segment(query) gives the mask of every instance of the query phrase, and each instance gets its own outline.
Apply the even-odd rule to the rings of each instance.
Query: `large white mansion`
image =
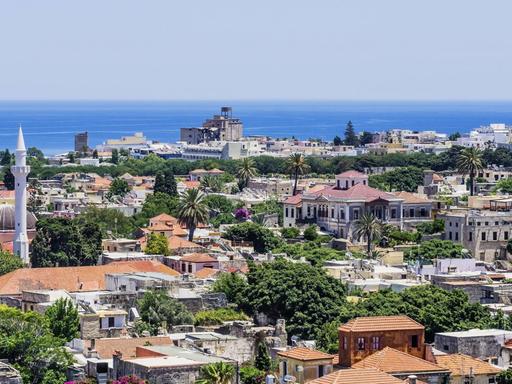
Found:
[[[352,238],[354,223],[363,213],[370,212],[384,223],[391,224],[403,229],[420,222],[432,219],[432,201],[408,192],[385,192],[368,186],[368,175],[355,171],[347,171],[336,176],[336,183],[332,186],[320,186],[312,188],[304,193],[287,198],[284,202],[284,227],[291,227],[310,223],[317,224],[322,230],[330,232],[340,237],[353,241],[358,240]]]

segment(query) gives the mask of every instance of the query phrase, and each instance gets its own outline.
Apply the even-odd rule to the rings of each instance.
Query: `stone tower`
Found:
[[[26,265],[29,263],[29,243],[27,233],[27,177],[30,171],[30,167],[26,165],[26,151],[22,129],[20,125],[18,136],[17,145],[15,153],[15,165],[11,167],[11,171],[15,178],[15,226],[14,253],[18,255]]]

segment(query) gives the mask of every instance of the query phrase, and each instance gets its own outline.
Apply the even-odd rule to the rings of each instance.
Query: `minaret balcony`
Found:
[[[12,172],[14,176],[20,175],[28,175],[30,172],[30,166],[27,165],[23,166],[15,165],[11,167],[11,172]]]

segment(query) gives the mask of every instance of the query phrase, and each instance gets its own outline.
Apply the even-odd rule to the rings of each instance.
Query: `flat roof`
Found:
[[[472,329],[467,331],[445,332],[438,333],[435,335],[440,335],[444,336],[464,338],[465,337],[476,337],[491,336],[510,335],[512,334],[512,331],[509,331],[497,329]]]

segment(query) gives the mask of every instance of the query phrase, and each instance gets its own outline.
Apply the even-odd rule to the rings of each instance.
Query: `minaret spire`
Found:
[[[16,254],[20,257],[25,264],[29,264],[29,243],[27,233],[27,177],[30,172],[30,167],[26,165],[26,149],[21,125],[19,126],[17,144],[15,154],[15,164],[10,168],[15,178],[15,227],[14,252]]]

